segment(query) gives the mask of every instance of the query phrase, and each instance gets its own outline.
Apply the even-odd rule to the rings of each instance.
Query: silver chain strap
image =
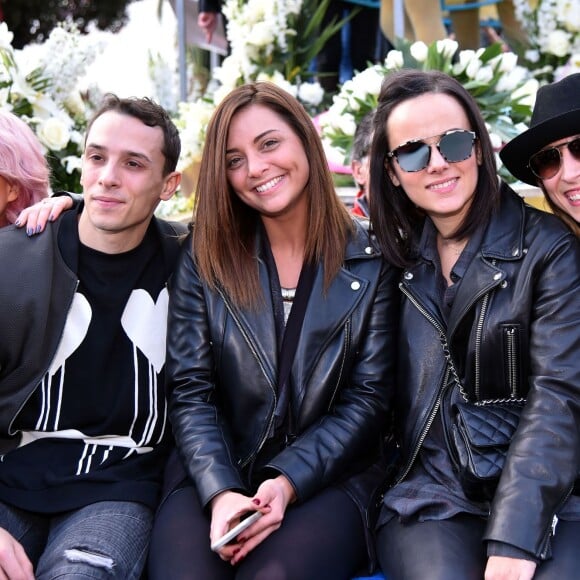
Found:
[[[467,392],[466,392],[460,379],[453,361],[447,339],[444,333],[440,333],[440,340],[442,345],[444,356],[447,362],[450,373],[454,382],[457,386],[462,397],[465,402],[468,402],[477,406],[483,406],[491,404],[508,403],[526,403],[526,398],[506,398],[486,399],[482,401],[470,401]]]

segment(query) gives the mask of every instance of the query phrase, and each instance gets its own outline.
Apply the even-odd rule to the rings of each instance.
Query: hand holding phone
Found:
[[[264,513],[257,511],[251,515],[244,519],[238,524],[226,533],[214,543],[211,546],[211,550],[216,552],[218,551],[234,539],[243,531],[259,519]]]

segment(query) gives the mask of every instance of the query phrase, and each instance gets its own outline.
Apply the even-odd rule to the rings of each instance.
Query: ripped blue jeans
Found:
[[[107,580],[131,580],[140,578],[146,562],[153,517],[153,511],[146,506],[135,502],[121,501],[102,501],[63,514],[49,515],[27,512],[0,502],[0,526],[10,533],[24,548],[34,567],[36,580],[47,580],[73,578],[89,578]]]

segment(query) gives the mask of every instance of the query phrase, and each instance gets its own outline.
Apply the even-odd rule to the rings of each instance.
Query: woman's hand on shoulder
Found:
[[[265,480],[259,487],[252,501],[256,508],[263,512],[264,516],[242,533],[239,537],[241,546],[232,559],[232,564],[237,564],[253,549],[281,526],[288,505],[296,499],[295,491],[288,479],[281,474],[275,478]]]
[[[532,561],[524,559],[519,559],[502,556],[490,556],[488,560],[484,576],[485,580],[532,580],[534,576],[537,564]]]
[[[15,223],[16,227],[26,227],[26,232],[29,237],[44,231],[47,222],[56,220],[62,212],[73,207],[73,200],[68,196],[65,195],[56,197],[52,196],[44,199],[24,209],[19,215]]]

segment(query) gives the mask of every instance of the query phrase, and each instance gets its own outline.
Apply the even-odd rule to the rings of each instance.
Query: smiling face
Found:
[[[226,156],[227,178],[236,195],[246,204],[267,218],[289,217],[298,212],[306,212],[307,196],[305,189],[309,178],[309,162],[300,139],[288,123],[279,115],[266,106],[254,104],[246,107],[236,113],[232,119],[227,137]]]
[[[465,160],[453,163],[447,162],[442,156],[435,145],[439,141],[439,137],[449,131],[456,129],[472,130],[467,115],[458,101],[449,95],[440,93],[428,93],[408,99],[397,105],[389,116],[386,127],[389,149],[393,150],[399,146],[412,140],[424,139],[431,145],[430,162],[424,169],[414,172],[405,172],[393,157],[389,162],[387,168],[390,177],[394,184],[402,187],[411,201],[430,216],[438,230],[445,236],[456,230],[464,219],[473,201],[478,179],[478,160],[481,156],[476,140],[471,156]]]
[[[108,111],[97,118],[91,126],[84,153],[81,182],[83,186],[85,206],[79,221],[79,232],[81,241],[92,248],[111,253],[127,251],[135,247],[141,242],[154,211],[160,200],[165,200],[171,197],[179,183],[179,174],[174,172],[164,177],[163,132],[160,127],[149,127],[137,118],[114,111]]]
[[[553,204],[572,217],[575,222],[580,224],[580,160],[574,157],[566,146],[560,148],[561,164],[560,168],[556,174],[549,179],[543,179],[543,185],[546,195],[548,195]],[[557,147],[563,143],[569,142],[575,137],[580,137],[577,135],[551,142],[548,147]]]

